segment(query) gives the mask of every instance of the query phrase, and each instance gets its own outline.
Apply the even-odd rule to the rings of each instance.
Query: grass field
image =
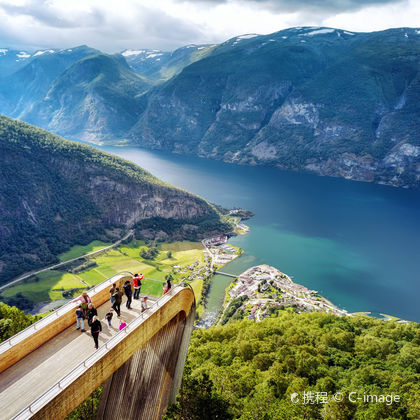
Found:
[[[133,273],[142,273],[145,279],[143,283],[142,292],[154,296],[161,296],[166,274],[172,273],[176,281],[180,280],[181,275],[173,272],[172,266],[187,266],[198,261],[199,265],[204,265],[202,246],[200,242],[177,242],[169,244],[160,244],[159,249],[159,255],[153,260],[146,260],[139,256],[146,243],[142,241],[134,241],[128,244],[124,244],[115,249],[111,249],[100,255],[88,260],[96,262],[97,266],[75,274],[69,272],[54,270],[43,272],[37,276],[38,280],[31,279],[4,290],[2,294],[6,299],[20,293],[35,303],[44,302],[63,298],[62,292],[65,290],[76,289],[75,296],[79,295],[81,290],[96,285],[112,275],[122,271],[129,271]],[[107,246],[106,243],[96,241],[84,247],[75,247],[59,257],[62,261]],[[192,285],[197,297],[201,295],[202,280],[193,280]],[[170,250],[171,257],[167,258]]]
[[[91,252],[99,250],[112,244],[104,242],[95,240],[87,245],[81,246],[83,245],[75,245],[68,251],[59,255],[60,261],[66,261],[83,255]]]

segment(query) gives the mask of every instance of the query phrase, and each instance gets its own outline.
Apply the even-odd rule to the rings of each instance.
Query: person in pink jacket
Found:
[[[72,300],[74,301],[71,302],[75,302],[79,301],[85,316],[85,318],[87,317],[87,313],[88,305],[93,302],[92,301],[90,297],[85,290],[80,296]]]

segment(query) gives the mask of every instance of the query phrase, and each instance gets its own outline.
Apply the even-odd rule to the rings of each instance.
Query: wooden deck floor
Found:
[[[95,352],[93,339],[89,331],[90,329],[85,321],[86,332],[82,333],[76,330],[76,324],[68,328],[14,365],[0,374],[0,419],[10,419],[90,355]],[[103,330],[99,337],[99,346],[103,344],[119,331],[118,327],[120,320],[114,312],[111,329],[104,317],[110,306],[109,301],[98,308],[98,315],[101,321]],[[140,300],[133,300],[132,309],[128,311],[125,306],[125,296],[121,309],[121,316],[127,324],[140,314]],[[151,298],[148,305],[152,304]]]

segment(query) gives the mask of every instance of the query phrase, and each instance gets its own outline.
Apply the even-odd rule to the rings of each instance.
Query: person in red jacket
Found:
[[[167,280],[164,285],[163,288],[163,294],[165,294],[172,288],[171,279],[169,278],[167,278]]]
[[[133,298],[135,299],[139,299],[141,288],[142,284],[143,276],[142,274],[135,274],[133,278],[134,295]]]

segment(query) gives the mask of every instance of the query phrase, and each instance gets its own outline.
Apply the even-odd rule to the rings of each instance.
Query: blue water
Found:
[[[230,239],[230,242],[244,249],[246,254],[227,266],[225,270],[237,274],[253,265],[264,263],[272,265],[294,277],[295,281],[319,292],[337,305],[349,311],[369,311],[389,314],[406,319],[420,321],[420,198],[420,192],[360,182],[282,171],[272,168],[241,166],[194,157],[147,151],[136,148],[103,147],[102,149],[137,163],[165,181],[200,195],[209,201],[228,207],[243,207],[253,211],[256,217],[246,222],[251,228],[250,234]]]

